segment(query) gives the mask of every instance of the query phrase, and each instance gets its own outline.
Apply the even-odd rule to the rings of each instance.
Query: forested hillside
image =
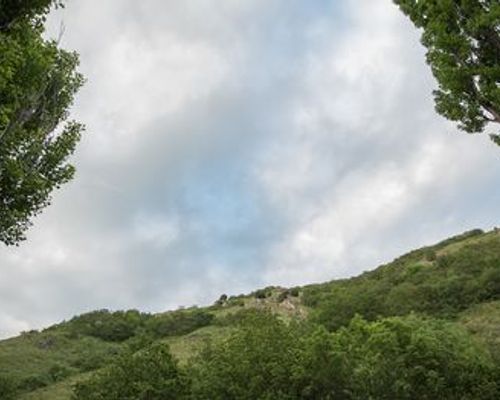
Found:
[[[152,315],[134,310],[113,312],[101,310],[82,315],[40,331],[23,332],[20,336],[0,342],[0,398],[5,399],[191,399],[500,399],[500,232],[496,230],[488,232],[475,230],[409,253],[358,277],[302,287],[289,288],[269,287],[246,295],[230,296],[223,294],[211,307],[183,309]]]

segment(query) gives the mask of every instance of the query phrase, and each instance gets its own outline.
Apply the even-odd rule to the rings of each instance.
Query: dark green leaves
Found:
[[[440,114],[453,121],[457,121],[459,128],[469,133],[483,132],[489,122],[500,123],[500,2],[492,0],[393,0],[407,16],[408,15],[417,27],[422,29],[422,43],[427,49],[427,60],[438,83],[438,88],[434,93],[436,109]],[[492,139],[498,143],[498,136],[493,135]]]
[[[89,381],[75,385],[75,399],[80,400],[175,400],[184,398],[187,390],[187,379],[179,369],[176,362],[172,357],[166,345],[158,343],[135,354],[128,353],[121,356],[119,360],[109,367],[102,370],[92,377]]]
[[[78,384],[75,391],[77,400],[177,399],[206,400],[254,400],[337,399],[341,400],[394,399],[492,400],[498,398],[497,374],[493,360],[487,350],[473,339],[464,329],[450,322],[420,318],[413,315],[368,322],[357,315],[347,327],[331,333],[322,328],[302,323],[288,324],[270,314],[256,311],[247,315],[230,335],[208,343],[203,350],[186,365],[178,366],[165,345],[159,343],[133,354],[127,353],[116,362],[98,372],[86,382]]]
[[[25,238],[24,234],[31,224],[31,219],[50,203],[50,194],[73,177],[74,169],[67,161],[73,152],[83,130],[83,125],[74,121],[67,121],[74,95],[83,83],[83,76],[77,72],[78,55],[58,48],[57,43],[42,38],[44,18],[53,0],[12,1],[2,0],[0,4],[0,85],[0,240],[8,245],[17,244]]]

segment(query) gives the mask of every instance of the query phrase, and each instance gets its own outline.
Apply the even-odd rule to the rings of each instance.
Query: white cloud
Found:
[[[4,313],[0,313],[0,338],[3,338],[11,336],[16,335],[23,331],[28,331],[30,328],[30,323],[26,321],[19,320],[12,316]]]
[[[163,216],[154,215],[152,216],[139,216],[134,225],[135,237],[141,242],[150,243],[154,245],[155,247],[164,248],[171,244],[179,235],[179,229],[178,222],[175,221]]]

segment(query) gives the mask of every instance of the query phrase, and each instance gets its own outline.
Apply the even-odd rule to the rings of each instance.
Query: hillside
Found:
[[[471,334],[471,349],[478,345],[497,370],[500,365],[500,232],[496,229],[489,232],[474,230],[425,248],[413,251],[373,270],[353,278],[294,288],[267,287],[247,295],[231,296],[222,295],[211,307],[183,309],[152,315],[133,310],[114,313],[102,310],[82,315],[40,331],[26,332],[17,337],[0,342],[0,398],[9,398],[10,387],[15,387],[15,394],[10,398],[63,400],[71,398],[73,385],[91,378],[98,371],[104,371],[117,360],[123,359],[123,354],[142,354],[155,343],[167,343],[174,359],[178,360],[180,368],[189,368],[198,353],[209,352],[211,343],[225,343],[227,354],[232,354],[226,338],[240,337],[233,334],[241,329],[242,322],[261,311],[266,316],[276,314],[283,323],[277,323],[276,328],[280,338],[292,337],[310,344],[312,339],[334,332],[334,336],[323,336],[339,344],[350,340],[347,333],[366,325],[366,330],[376,332],[398,326],[407,329],[423,326],[431,332],[457,329]],[[313,391],[322,385],[316,376],[300,398],[328,398]],[[326,328],[323,333],[308,334],[319,326]],[[353,388],[345,398],[359,398]],[[301,357],[301,365],[307,365],[308,357]],[[261,330],[255,329],[255,336],[264,335]],[[279,342],[269,342],[266,348],[271,348]],[[488,395],[494,398],[496,389],[491,389]],[[362,354],[367,354],[374,349],[365,348]],[[275,327],[270,319],[268,327]],[[202,370],[194,368],[203,377]],[[500,382],[496,376],[491,382]],[[221,359],[216,357],[211,362]]]

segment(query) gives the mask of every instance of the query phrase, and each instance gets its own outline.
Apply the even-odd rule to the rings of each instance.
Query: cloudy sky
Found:
[[[390,260],[404,252],[472,228],[491,229],[500,219],[500,152],[484,137],[457,133],[455,126],[434,113],[431,92],[434,86],[416,30],[389,0],[105,0],[68,1],[67,8],[51,15],[49,32],[56,36],[64,23],[63,47],[78,50],[87,83],[79,95],[72,114],[88,126],[74,159],[78,172],[76,178],[55,195],[53,205],[37,218],[26,242],[15,248],[0,247],[0,338],[49,325],[87,310],[135,308],[152,312],[214,301],[221,293],[237,294],[268,285],[298,285],[354,275]]]

